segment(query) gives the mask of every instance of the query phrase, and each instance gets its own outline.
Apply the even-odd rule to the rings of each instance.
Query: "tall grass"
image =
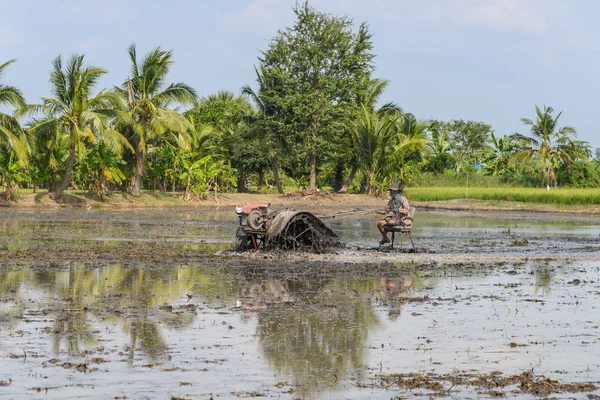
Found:
[[[505,177],[485,175],[479,172],[471,172],[468,174],[469,186],[484,188],[521,187],[530,187],[534,188],[539,187],[539,181],[538,177]],[[409,186],[428,187],[465,187],[467,179],[467,172],[462,172],[458,174],[452,173],[445,175],[440,175],[429,173],[423,173],[417,178],[411,180]]]
[[[585,189],[565,188],[553,188],[548,191],[547,189],[535,188],[494,188],[468,187],[468,199],[500,201],[512,201],[545,204],[568,205],[600,205],[600,189],[596,188]],[[466,187],[407,187],[405,191],[408,198],[412,201],[442,201],[466,198]]]

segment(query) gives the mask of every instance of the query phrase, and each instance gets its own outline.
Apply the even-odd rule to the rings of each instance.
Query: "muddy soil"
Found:
[[[118,212],[86,210],[16,211],[0,214],[0,398],[229,398],[233,397],[346,398],[353,399],[423,397],[462,398],[593,398],[600,395],[600,313],[600,264],[599,251],[600,221],[588,218],[522,214],[420,213],[412,236],[418,249],[415,253],[405,240],[399,249],[379,251],[373,215],[328,223],[346,245],[324,254],[269,252],[231,253],[236,222],[233,212],[206,208],[189,210]]]

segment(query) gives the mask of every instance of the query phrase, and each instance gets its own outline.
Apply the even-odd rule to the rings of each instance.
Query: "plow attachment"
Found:
[[[320,253],[327,248],[339,244],[339,237],[319,219],[309,212],[300,212],[287,210],[279,213],[275,216],[268,229],[267,234],[267,246],[275,247],[287,250],[294,250],[298,249]]]

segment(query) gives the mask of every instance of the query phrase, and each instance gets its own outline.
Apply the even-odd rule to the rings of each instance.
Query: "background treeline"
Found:
[[[257,59],[255,84],[242,87],[240,93],[220,92],[202,98],[186,83],[169,83],[168,76],[174,54],[159,47],[140,57],[133,44],[123,56],[129,58],[130,74],[114,87],[98,88],[98,81],[107,71],[100,67],[87,65],[83,55],[55,59],[50,72],[48,95],[35,104],[27,103],[18,88],[0,81],[0,105],[6,112],[0,114],[0,184],[4,198],[11,198],[21,188],[49,191],[52,198],[59,199],[67,188],[85,190],[104,198],[112,190],[139,195],[141,190],[183,192],[186,200],[224,191],[278,191],[322,188],[371,194],[384,191],[392,179],[420,186],[463,186],[468,173],[472,183],[480,187],[517,186],[542,186],[600,187],[599,153],[597,148],[594,160],[590,143],[576,139],[575,129],[559,125],[560,113],[549,107],[536,107],[533,119],[523,119],[525,134],[496,135],[491,126],[482,122],[457,120],[449,121],[420,120],[393,102],[383,102],[388,80],[374,78],[373,45],[367,24],[355,27],[350,19],[321,13],[305,3],[295,6],[296,24],[279,32]],[[0,76],[15,60],[0,65]]]

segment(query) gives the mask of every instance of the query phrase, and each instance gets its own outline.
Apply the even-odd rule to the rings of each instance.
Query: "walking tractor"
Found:
[[[246,203],[235,207],[239,220],[239,224],[236,234],[237,250],[254,250],[270,248],[277,248],[285,250],[292,250],[301,249],[316,252],[322,252],[328,247],[339,244],[339,237],[318,218],[309,212],[300,212],[293,209],[288,209],[280,211],[274,211],[270,209],[270,204],[260,204]]]
[[[273,211],[268,203],[244,203],[236,206],[235,210],[239,221],[236,233],[237,250],[242,251],[275,248],[283,250],[302,250],[320,253],[329,248],[340,244],[339,238],[323,221],[343,218],[351,216],[364,215],[383,211],[379,209],[363,210],[356,209],[342,211],[316,216],[308,212],[300,212],[293,209],[287,209],[279,211]],[[392,233],[392,242],[390,248],[394,249],[395,233],[409,237],[414,251],[414,246],[410,235],[412,228],[412,217],[415,209],[411,209],[410,215],[403,219],[402,223],[397,226],[386,227],[386,231]]]
[[[238,250],[266,248],[266,237],[269,223],[272,218],[273,214],[269,207],[270,204],[245,203],[245,204],[236,206],[236,213],[239,219],[239,225],[236,234],[236,241]]]

